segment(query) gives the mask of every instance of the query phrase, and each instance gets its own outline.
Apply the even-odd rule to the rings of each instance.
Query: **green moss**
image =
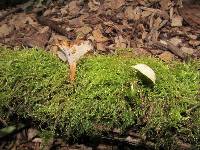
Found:
[[[185,115],[186,110],[200,103],[198,98],[199,82],[198,62],[191,62],[187,64],[176,62],[172,64],[166,64],[154,58],[147,57],[135,58],[131,58],[116,56],[90,56],[79,62],[76,82],[72,85],[67,80],[67,65],[61,62],[54,55],[38,50],[26,50],[14,52],[8,51],[0,52],[0,112],[5,119],[8,115],[6,111],[12,109],[21,117],[30,117],[36,121],[46,125],[46,129],[50,130],[54,133],[62,133],[62,135],[73,136],[77,137],[82,134],[88,134],[88,135],[101,133],[114,128],[119,128],[123,130],[132,125],[138,124],[144,127],[139,131],[146,135],[148,139],[153,140],[160,145],[170,144],[169,139],[170,137],[173,144],[174,135],[179,136],[185,141],[197,145],[200,139],[200,113],[199,109]],[[141,79],[137,75],[136,71],[132,70],[131,66],[139,63],[143,63],[148,65],[155,70],[157,78],[156,83],[154,87],[150,87],[142,83]]]

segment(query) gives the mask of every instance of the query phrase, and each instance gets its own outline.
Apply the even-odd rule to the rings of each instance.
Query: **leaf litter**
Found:
[[[40,47],[52,51],[51,47],[53,47],[50,40],[55,35],[62,35],[72,42],[79,39],[87,41],[93,39],[94,50],[99,53],[111,53],[118,48],[126,48],[134,50],[140,48],[155,55],[154,51],[160,51],[158,56],[166,51],[166,48],[157,44],[163,41],[174,41],[174,38],[178,38],[181,40],[178,46],[175,42],[171,42],[171,46],[167,48],[175,58],[186,59],[185,57],[179,55],[175,50],[180,50],[183,55],[187,55],[186,49],[189,48],[190,57],[199,58],[199,51],[200,47],[199,36],[200,33],[199,28],[200,24],[198,20],[200,20],[197,10],[200,7],[198,3],[179,1],[163,0],[141,1],[139,0],[135,1],[131,0],[127,1],[123,0],[107,0],[103,1],[95,0],[84,1],[78,0],[73,0],[69,1],[62,1],[62,6],[59,1],[51,2],[43,8],[39,9],[35,7],[30,11],[26,10],[28,6],[24,4],[24,8],[20,5],[23,11],[13,14],[11,14],[1,21],[0,26],[0,41],[1,45],[13,46]],[[41,31],[44,25],[49,27],[49,31],[42,34],[36,33]],[[11,9],[2,10],[2,16],[12,11],[12,7]],[[191,37],[190,35],[196,36],[196,38]],[[37,12],[41,13],[39,16]]]

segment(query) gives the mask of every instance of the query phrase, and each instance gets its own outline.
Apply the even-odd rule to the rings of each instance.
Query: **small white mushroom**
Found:
[[[137,70],[149,79],[155,84],[156,77],[155,73],[150,67],[145,64],[138,64],[134,66],[131,67]]]

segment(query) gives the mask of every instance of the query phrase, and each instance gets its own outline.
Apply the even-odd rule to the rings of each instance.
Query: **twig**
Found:
[[[199,108],[200,108],[200,104],[199,104],[197,105],[196,105],[187,110],[186,111],[187,114],[189,114],[193,111],[194,111]]]

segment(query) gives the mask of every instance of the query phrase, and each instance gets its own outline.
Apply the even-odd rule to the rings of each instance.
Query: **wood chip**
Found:
[[[177,15],[178,16],[173,16],[171,24],[172,27],[178,27],[182,26],[183,18],[182,17]]]

